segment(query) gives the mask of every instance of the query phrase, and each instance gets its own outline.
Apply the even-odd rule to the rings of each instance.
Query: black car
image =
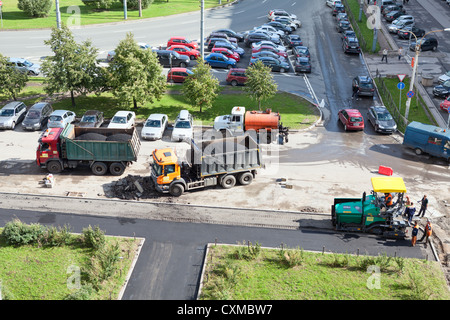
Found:
[[[104,120],[104,116],[103,112],[96,110],[89,110],[85,112],[80,121],[77,125],[79,127],[99,127],[103,124]]]
[[[190,62],[190,60],[188,56],[184,55],[180,55],[178,52],[169,50],[157,50],[156,52],[159,63],[164,67],[181,67],[183,68],[189,66]]]
[[[450,96],[450,80],[446,81],[440,85],[434,87],[433,90],[433,95],[436,97],[440,98],[444,98],[444,99]]]
[[[389,112],[384,106],[373,106],[369,108],[367,117],[369,121],[373,126],[376,132],[387,133],[394,133],[397,129],[397,125],[391,114]]]
[[[409,39],[410,37],[410,36],[415,39],[414,36],[414,35],[417,37],[423,37],[425,34],[425,30],[418,28],[414,26],[412,27],[409,26],[404,28],[403,29],[398,31],[397,34],[400,39]],[[411,33],[412,31],[412,35]]]
[[[360,49],[359,42],[356,38],[346,37],[348,38],[344,38],[343,43],[343,49],[345,53],[360,53]]]
[[[303,41],[302,41],[300,36],[296,34],[290,34],[292,35],[288,35],[286,41],[289,48],[293,48],[295,46],[301,46],[303,45]]]
[[[287,62],[283,62],[277,59],[269,57],[262,57],[255,60],[254,63],[256,63],[256,61],[260,61],[265,65],[271,68],[272,71],[275,71],[283,73],[283,72],[287,72],[290,68],[288,63]]]
[[[311,66],[310,59],[307,57],[297,57],[294,63],[294,70],[296,73],[305,72],[307,73],[311,73]]]
[[[296,46],[292,48],[292,50],[293,54],[297,57],[299,57],[301,56],[310,58],[310,53],[308,47],[304,46]]]
[[[284,24],[281,23],[276,21],[271,21],[267,23],[264,24],[267,25],[274,27],[275,29],[283,31],[286,34],[288,34],[292,32],[292,29]]]
[[[24,130],[39,130],[43,128],[47,125],[48,119],[50,115],[53,111],[53,109],[49,103],[43,102],[38,102],[31,107],[28,111],[23,121],[22,122],[22,126]]]
[[[344,5],[340,4],[335,4],[334,9],[332,11],[332,15],[335,16],[339,13],[345,13],[345,9]]]
[[[373,81],[371,77],[367,76],[358,76],[353,79],[352,84],[352,89],[355,90],[355,88],[359,88],[358,96],[374,96],[375,89]]]
[[[251,47],[251,44],[255,42],[264,41],[271,41],[271,39],[267,34],[261,33],[255,32],[257,33],[248,33],[245,38],[244,41],[244,42],[247,47]]]
[[[436,38],[423,38],[419,40],[420,48],[421,51],[425,51],[430,50],[434,51],[436,50],[438,46],[438,42]],[[411,42],[410,49],[411,51],[415,51],[416,44],[414,41],[412,44]]]
[[[385,20],[388,22],[392,22],[393,21],[402,15],[404,15],[404,13],[400,11],[392,11],[390,12],[385,16]]]
[[[238,33],[230,29],[220,29],[213,31],[216,32],[225,33],[227,36],[235,38],[240,42],[242,42],[244,39],[244,35],[240,33]]]
[[[337,25],[336,28],[338,32],[342,32],[348,30],[352,29],[351,28],[351,26],[349,22],[349,21],[343,20],[344,21],[340,21]]]
[[[389,5],[384,8],[382,13],[385,18],[389,13],[396,11],[399,12],[403,14],[406,14],[406,10],[404,9],[403,5]]]
[[[356,33],[352,30],[346,30],[344,31],[343,31],[341,35],[341,39],[342,41],[347,38],[356,38]]]

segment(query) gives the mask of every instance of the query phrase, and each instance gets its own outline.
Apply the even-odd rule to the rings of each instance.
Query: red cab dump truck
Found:
[[[75,168],[81,164],[88,165],[91,169],[93,174],[98,175],[105,175],[108,171],[113,175],[119,176],[123,174],[127,166],[137,159],[140,147],[140,141],[136,128],[126,129],[98,128],[81,128],[70,124],[64,128],[51,128],[46,130],[39,138],[39,144],[36,153],[36,160],[39,167],[45,168],[52,174],[59,173],[68,168]]]
[[[181,196],[185,191],[219,185],[227,189],[233,187],[237,182],[243,185],[247,185],[252,182],[257,172],[257,169],[261,167],[261,155],[258,143],[250,136],[247,135],[206,141],[196,144],[192,139],[190,147],[185,154],[176,153],[174,149],[168,148],[155,150],[152,154],[153,160],[151,167],[151,176],[157,191],[164,193],[169,193],[173,196]]]
[[[232,108],[231,115],[224,115],[216,117],[214,123],[214,129],[218,131],[229,131],[234,135],[242,134],[246,132],[253,131],[257,133],[259,138],[261,133],[267,134],[267,141],[270,142],[273,140],[273,133],[278,133],[280,142],[284,141],[288,143],[289,128],[283,126],[281,122],[281,117],[278,112],[274,112],[270,109],[266,109],[265,111],[246,111],[245,107],[237,106]]]

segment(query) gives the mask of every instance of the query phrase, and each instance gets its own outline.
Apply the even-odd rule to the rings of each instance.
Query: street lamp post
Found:
[[[55,0],[56,17],[57,27],[59,30],[61,27],[61,17],[60,13],[59,0]]]
[[[417,71],[418,61],[419,54],[421,49],[421,43],[417,38],[415,34],[411,31],[408,31],[416,38],[415,53],[412,75],[410,83],[409,91],[410,93],[413,89],[414,84],[415,80],[415,76]],[[411,96],[408,96],[406,103],[405,116],[405,125],[407,124],[407,120],[409,115],[409,111],[411,102]],[[445,31],[450,31],[450,28],[446,28],[444,29],[431,31],[425,34],[424,35],[420,40],[422,41],[428,34]]]

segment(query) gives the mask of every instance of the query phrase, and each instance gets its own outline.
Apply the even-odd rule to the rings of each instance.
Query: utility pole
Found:
[[[124,20],[127,20],[127,0],[123,0],[124,17]]]
[[[139,17],[142,17],[142,0],[139,0]]]
[[[201,0],[201,17],[200,36],[200,53],[202,60],[204,57],[204,0]]]
[[[59,0],[55,0],[56,12],[56,16],[57,28],[60,29],[61,29],[61,20],[59,4]]]

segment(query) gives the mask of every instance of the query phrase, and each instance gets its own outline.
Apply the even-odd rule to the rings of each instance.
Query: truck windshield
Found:
[[[163,166],[160,165],[155,162],[153,162],[153,164],[151,166],[152,170],[152,174],[153,174],[157,177],[162,175],[163,170]]]

